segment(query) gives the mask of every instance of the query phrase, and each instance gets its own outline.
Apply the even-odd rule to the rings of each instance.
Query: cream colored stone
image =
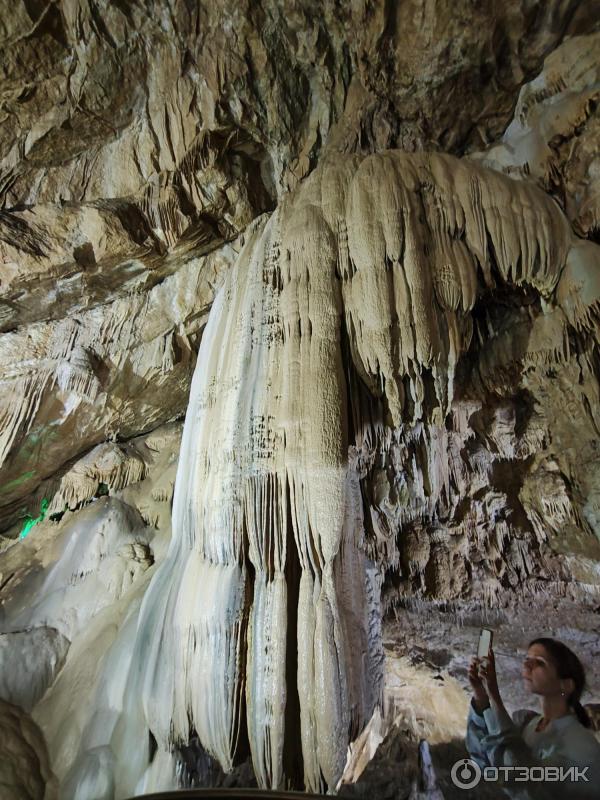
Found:
[[[113,799],[186,785],[180,749],[199,736],[198,753],[233,774],[241,733],[247,730],[254,773],[261,786],[334,790],[341,778],[356,780],[391,723],[386,708],[414,736],[445,744],[463,731],[466,697],[451,675],[390,654],[390,612],[406,623],[412,607],[423,615],[410,640],[417,642],[438,605],[458,625],[464,611],[520,602],[560,610],[568,640],[600,597],[599,453],[597,177],[597,37],[591,5],[552,0],[525,14],[520,4],[422,3],[283,4],[279,2],[107,4],[64,0],[46,5],[19,2],[0,15],[3,53],[0,140],[0,525],[13,537],[0,543],[0,620],[20,675],[0,687],[32,712],[44,735],[62,797]],[[30,796],[55,786],[37,745],[25,751],[12,716],[10,740],[31,767]],[[30,656],[49,625],[71,642],[64,663],[53,650]],[[17,541],[24,514],[37,515],[44,497],[62,520],[46,519]],[[458,641],[455,668],[473,652],[471,638]],[[181,449],[177,419],[188,409]],[[486,147],[471,159],[453,157]]]

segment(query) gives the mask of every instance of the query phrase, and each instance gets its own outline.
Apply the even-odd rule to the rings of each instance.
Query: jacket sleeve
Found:
[[[476,711],[472,699],[469,708],[465,744],[470,756],[482,769],[491,765],[485,749],[482,743],[488,733],[487,725],[484,717]]]

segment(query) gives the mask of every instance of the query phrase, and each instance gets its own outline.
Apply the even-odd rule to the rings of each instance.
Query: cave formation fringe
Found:
[[[270,215],[263,215],[246,230],[244,247],[214,302],[202,342],[189,400],[175,490],[172,544],[144,599],[138,629],[137,659],[147,723],[162,750],[187,741],[193,729],[204,747],[227,770],[232,768],[241,737],[248,737],[255,774],[261,787],[282,787],[294,780],[287,767],[290,751],[301,748],[304,787],[313,792],[336,786],[345,765],[348,744],[366,724],[380,699],[383,666],[380,601],[382,572],[368,548],[364,504],[355,455],[364,442],[385,444],[386,433],[424,420],[442,426],[453,401],[455,371],[473,336],[472,311],[483,294],[498,286],[528,287],[542,299],[545,311],[530,338],[531,357],[551,359],[567,328],[597,332],[599,289],[588,276],[597,248],[574,238],[555,201],[533,186],[447,155],[388,152],[363,158],[337,156],[326,161]],[[385,410],[376,418],[358,398],[357,385]]]

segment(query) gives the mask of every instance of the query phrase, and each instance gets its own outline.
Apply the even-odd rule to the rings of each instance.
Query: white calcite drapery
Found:
[[[191,728],[227,771],[231,767],[245,724],[258,783],[275,788],[290,782],[289,756],[301,742],[304,786],[312,790],[335,786],[343,770],[348,742],[361,730],[377,704],[382,670],[379,604],[380,573],[367,556],[360,482],[351,447],[380,435],[349,389],[349,381],[362,380],[373,395],[384,398],[393,428],[424,417],[442,421],[452,401],[454,368],[472,335],[470,314],[480,293],[499,283],[533,286],[546,301],[550,314],[556,297],[565,298],[570,324],[597,325],[598,292],[588,285],[583,296],[569,269],[555,293],[573,241],[568,224],[554,201],[534,187],[448,156],[389,152],[364,158],[340,157],[323,164],[293,195],[287,196],[271,216],[257,219],[247,231],[245,244],[214,303],[202,342],[188,407],[175,491],[172,548],[150,585],[140,615],[138,653],[147,722],[161,749],[188,739]],[[597,248],[591,246],[587,257],[597,260]]]

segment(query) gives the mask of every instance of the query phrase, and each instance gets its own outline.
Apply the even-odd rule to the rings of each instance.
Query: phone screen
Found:
[[[485,658],[488,656],[490,647],[492,642],[492,638],[493,634],[491,630],[483,628],[481,631],[478,648],[478,652],[477,654],[479,658]]]

